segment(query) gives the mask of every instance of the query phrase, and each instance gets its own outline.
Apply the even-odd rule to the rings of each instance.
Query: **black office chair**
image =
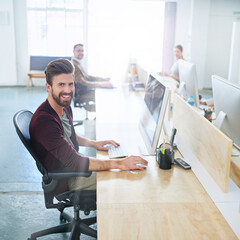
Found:
[[[44,194],[46,208],[57,208],[60,212],[60,219],[62,224],[31,234],[31,237],[27,240],[34,240],[39,237],[55,233],[71,232],[69,240],[76,240],[80,239],[81,233],[97,238],[97,231],[89,227],[91,225],[96,222],[96,217],[93,217],[84,219],[80,219],[79,214],[79,210],[84,211],[85,215],[89,214],[91,210],[96,210],[96,191],[88,190],[64,191],[56,195],[54,192],[59,185],[57,184],[64,179],[66,180],[70,178],[79,176],[88,177],[91,175],[91,172],[71,172],[64,169],[54,172],[48,172],[41,162],[31,146],[29,130],[29,125],[33,114],[27,110],[21,110],[14,115],[13,120],[16,131],[19,137],[32,156],[35,160],[38,168],[42,175],[42,186]],[[74,217],[71,216],[63,210],[68,207],[74,207]],[[59,202],[54,203],[54,198]]]
[[[79,83],[78,83],[76,84],[75,85],[75,95],[73,99],[74,107],[84,108],[86,111],[86,115],[85,120],[88,120],[88,112],[95,112],[95,89],[91,88],[88,88],[84,86]],[[74,121],[74,126],[82,124],[81,123],[81,121]]]

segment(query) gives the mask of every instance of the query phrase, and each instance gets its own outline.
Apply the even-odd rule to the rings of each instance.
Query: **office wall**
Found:
[[[173,50],[175,43],[175,38],[176,18],[176,12],[177,6],[176,2],[166,2],[165,6],[164,23],[163,43],[162,60],[162,69],[160,69],[164,72],[170,72],[170,70],[172,66],[172,64],[175,60],[173,54]]]
[[[233,22],[238,20],[240,16],[237,12],[240,12],[240,1],[232,0],[211,0],[211,6],[209,22],[208,39],[207,53],[206,64],[206,69],[204,86],[211,87],[211,75],[216,74],[224,78],[228,78],[230,55]]]
[[[191,26],[191,18],[192,4],[192,0],[178,0],[177,3],[176,25],[175,41],[175,45],[180,44],[183,46],[183,55],[185,59],[189,60],[191,56],[190,55],[191,32],[190,30]]]
[[[1,54],[0,63],[0,86],[12,85],[16,85],[17,83],[16,70],[16,65],[15,42],[14,22],[13,5],[13,0],[10,0],[6,1],[0,1],[0,37],[0,56]]]
[[[239,21],[240,17],[240,0],[234,0],[178,0],[176,32],[176,44],[182,44],[184,48],[184,56],[186,59],[195,63],[197,68],[199,88],[211,88],[211,75],[216,74],[226,78],[228,77],[232,31],[232,26],[234,21]]]
[[[198,77],[198,84],[200,89],[204,88],[205,76],[205,61],[207,53],[207,46],[208,26],[210,6],[210,0],[180,0],[176,3],[178,4],[177,13],[176,36],[175,43],[183,45],[184,52],[183,53],[185,59],[192,62],[196,64],[197,73]]]
[[[205,62],[207,54],[208,36],[208,27],[210,8],[210,4],[211,0],[194,0],[192,6],[192,13],[191,36],[191,43],[190,48],[191,58],[190,58],[193,63],[196,63],[196,68],[198,81],[198,85],[199,89],[201,89],[205,87],[204,82],[205,84],[205,78],[206,66]]]

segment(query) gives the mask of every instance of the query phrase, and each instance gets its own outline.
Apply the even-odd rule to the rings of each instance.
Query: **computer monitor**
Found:
[[[212,82],[213,96],[216,115],[217,116],[216,120],[216,124],[219,129],[232,139],[235,146],[240,150],[240,129],[239,125],[240,121],[240,85],[235,84],[218,76],[214,75],[212,77]]]
[[[139,149],[143,155],[154,155],[156,147],[157,147],[161,131],[163,125],[166,108],[168,103],[169,93],[169,89],[165,86],[158,80],[156,76],[150,74],[148,78],[147,86],[146,87],[144,101],[142,114],[140,120],[139,126],[140,132],[142,136],[146,147],[146,151]]]
[[[196,68],[195,64],[188,62],[184,60],[180,59],[179,61],[178,59],[179,76],[180,80],[180,85],[178,93],[183,96],[186,101],[192,94],[194,100],[196,108],[197,107],[199,107],[199,103],[198,84],[197,79]]]

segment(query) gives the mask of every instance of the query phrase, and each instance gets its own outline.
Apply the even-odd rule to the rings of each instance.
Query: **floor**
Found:
[[[33,87],[28,91],[23,87],[0,87],[0,94],[3,100],[0,103],[1,116],[0,121],[1,130],[0,133],[0,206],[0,240],[12,240],[27,239],[32,232],[38,231],[59,224],[59,214],[57,210],[45,208],[41,185],[41,175],[38,171],[32,158],[19,139],[15,131],[12,120],[15,113],[22,109],[27,109],[34,112],[39,105],[47,98],[47,93],[44,87]],[[88,138],[95,139],[95,120],[84,121],[84,125],[75,127],[77,133]],[[69,233],[65,234],[57,234],[50,236],[39,238],[40,239],[50,240],[54,239],[63,240],[68,239]],[[74,116],[77,116],[77,119],[82,119],[86,116],[84,110],[78,109],[73,109]],[[90,156],[95,156],[95,150],[88,148],[80,148],[81,153]],[[94,239],[93,238],[82,235],[81,239],[86,240]],[[92,212],[91,215],[95,216],[97,212]],[[96,228],[96,224],[92,226]]]

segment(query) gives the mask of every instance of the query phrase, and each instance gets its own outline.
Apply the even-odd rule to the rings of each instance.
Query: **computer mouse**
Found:
[[[142,164],[136,164],[136,165],[141,167],[145,169],[147,168],[147,166]],[[138,168],[134,169],[136,168],[130,170],[142,170],[140,169],[136,169]]]

